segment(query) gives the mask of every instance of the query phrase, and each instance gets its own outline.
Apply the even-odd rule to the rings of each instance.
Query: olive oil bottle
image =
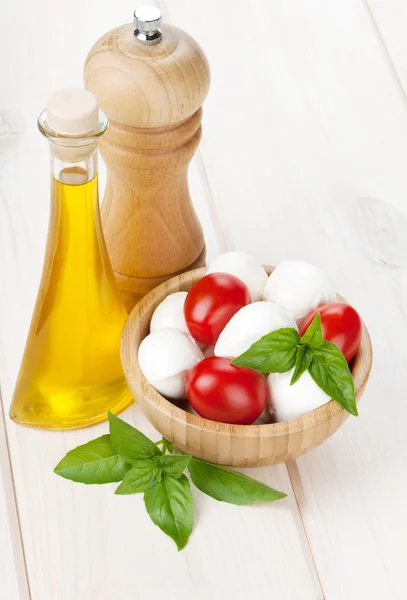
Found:
[[[66,429],[84,426],[106,419],[108,410],[117,412],[125,408],[132,400],[121,367],[119,346],[121,331],[128,315],[117,290],[103,235],[99,210],[97,166],[97,142],[107,129],[107,118],[99,112],[96,97],[84,90],[62,90],[51,97],[46,110],[40,115],[38,123],[40,130],[50,143],[51,159],[51,208],[47,247],[40,287],[10,411],[11,418],[20,424],[43,428]]]

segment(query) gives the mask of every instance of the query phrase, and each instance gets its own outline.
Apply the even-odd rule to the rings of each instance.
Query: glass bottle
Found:
[[[47,246],[41,282],[10,411],[10,417],[20,424],[43,428],[67,429],[85,426],[106,419],[108,409],[117,413],[133,401],[126,384],[120,360],[120,336],[127,314],[116,286],[102,231],[98,195],[98,139],[105,133],[108,124],[105,115],[99,111],[96,97],[86,90],[62,90],[52,96],[38,120],[39,130],[49,140],[51,157],[51,207]]]

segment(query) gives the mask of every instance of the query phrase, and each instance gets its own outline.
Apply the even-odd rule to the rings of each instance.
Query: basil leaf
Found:
[[[179,456],[174,456],[167,455],[156,458],[157,462],[163,469],[165,473],[173,477],[178,478],[180,477],[191,460],[191,456],[187,455]]]
[[[252,345],[248,350],[232,361],[232,364],[239,366],[245,366],[261,372],[285,372],[294,367],[297,353],[297,346],[300,342],[300,337],[297,331],[293,328],[282,328],[266,335]]]
[[[171,455],[173,451],[173,444],[165,438],[163,438],[163,448],[164,454],[167,450]]]
[[[190,484],[185,475],[181,475],[178,479],[165,475],[161,483],[158,483],[144,493],[144,500],[147,511],[153,521],[160,529],[174,540],[179,551],[185,546],[192,530],[194,521],[192,496]]]
[[[241,473],[228,469],[225,467],[209,463],[200,459],[192,458],[188,467],[193,483],[203,492],[217,500],[239,505],[246,505],[253,504],[257,502],[271,502],[286,497],[286,494],[273,489],[264,484],[253,479]]]
[[[321,323],[321,317],[319,312],[314,318],[301,339],[301,344],[308,344],[309,347],[313,348],[317,348],[322,345],[323,337]]]
[[[173,446],[171,442],[169,442],[166,438],[162,438],[160,441],[156,442],[157,447],[158,446],[161,446],[162,453],[165,455],[167,451],[171,454],[172,454],[173,450]]]
[[[311,361],[313,357],[312,351],[309,350],[307,346],[299,346],[296,359],[295,369],[292,376],[290,384],[291,385],[295,384],[299,380],[301,376],[308,368]]]
[[[121,481],[131,467],[118,453],[112,445],[110,436],[108,434],[95,439],[68,452],[55,468],[54,472],[62,477],[77,482],[88,484],[100,484]]]
[[[126,474],[123,480],[115,492],[115,494],[124,495],[145,491],[157,483],[157,465],[154,459],[139,460],[135,464]]]
[[[319,387],[346,410],[356,417],[358,414],[355,398],[353,379],[346,360],[338,347],[334,344],[324,340],[319,348],[313,352],[313,358],[308,368],[310,374]]]
[[[109,410],[109,418],[110,434],[112,443],[117,452],[123,457],[131,461],[152,458],[161,454],[161,450],[148,438],[138,430],[114,415]]]

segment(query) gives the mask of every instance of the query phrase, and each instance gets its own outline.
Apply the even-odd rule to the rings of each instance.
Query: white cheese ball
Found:
[[[184,314],[184,304],[187,296],[187,292],[177,292],[167,296],[156,308],[152,316],[150,324],[150,332],[154,332],[167,327],[176,328],[188,334],[189,333]]]
[[[291,327],[297,329],[297,325],[292,317],[283,307],[271,302],[255,302],[240,309],[227,324],[221,333],[215,346],[215,356],[231,357],[235,358],[250,348],[251,345],[265,335],[281,328]]]
[[[168,327],[178,329],[190,336],[193,340],[201,349],[205,348],[205,344],[202,344],[193,339],[188,329],[184,313],[184,308],[185,300],[187,296],[187,292],[176,292],[169,295],[156,307],[150,322],[150,332],[154,332]]]
[[[234,251],[225,253],[214,260],[208,268],[208,274],[217,272],[228,273],[237,277],[246,284],[250,292],[252,303],[262,299],[265,285],[268,277],[266,272],[260,263],[250,254],[242,251]]]
[[[141,342],[138,353],[139,366],[145,377],[158,392],[171,399],[186,399],[184,379],[188,371],[204,358],[202,352],[190,336],[176,328],[165,328],[151,333]]]
[[[269,277],[266,283],[264,291],[263,299],[267,301],[271,301],[281,305],[297,320],[301,319],[314,309],[323,304],[336,301],[336,294],[335,290],[322,270],[317,266],[301,261],[282,261],[275,269]]]
[[[315,382],[307,370],[305,371],[297,382],[290,387],[290,382],[295,368],[285,373],[271,373],[268,378],[267,383],[267,402],[268,408],[275,421],[287,421],[302,416],[311,411],[329,402],[331,399]]]

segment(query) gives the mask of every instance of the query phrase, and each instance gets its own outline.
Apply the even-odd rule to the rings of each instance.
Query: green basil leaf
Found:
[[[257,502],[270,502],[281,499],[287,496],[286,494],[278,491],[241,473],[228,469],[225,467],[209,463],[200,459],[192,458],[188,467],[193,483],[203,492],[217,500],[239,505],[246,505],[253,504]]]
[[[314,318],[304,334],[301,339],[301,344],[308,344],[309,347],[313,348],[317,348],[321,345],[323,340],[323,336],[321,324],[321,316],[319,312]]]
[[[160,529],[174,540],[180,551],[186,544],[193,527],[194,520],[192,495],[190,484],[185,475],[181,475],[178,479],[165,475],[162,482],[158,483],[144,493],[144,498],[146,509],[152,520]]]
[[[151,458],[162,454],[160,448],[147,437],[138,430],[109,412],[109,418],[110,434],[112,443],[117,452],[123,457],[131,461]]]
[[[173,445],[170,441],[165,438],[163,438],[163,448],[164,454],[167,450],[171,455],[173,451]]]
[[[77,482],[88,484],[100,484],[121,481],[131,467],[131,465],[124,460],[113,447],[110,436],[108,434],[95,439],[68,452],[66,456],[58,463],[54,470],[55,473],[67,479]]]
[[[165,456],[166,452],[172,454],[173,450],[173,446],[171,442],[170,442],[165,438],[163,437],[160,441],[156,442],[157,447],[158,446],[161,446],[162,452]]]
[[[144,459],[136,462],[133,467],[126,474],[123,480],[115,492],[115,494],[124,495],[142,492],[148,489],[157,483],[157,465],[154,459]]]
[[[300,337],[297,331],[293,328],[282,328],[266,335],[252,345],[248,350],[232,361],[232,364],[239,366],[245,366],[261,372],[285,372],[294,367],[297,353],[297,347],[300,342]]]
[[[353,379],[347,362],[339,348],[334,344],[324,340],[319,348],[313,352],[314,356],[308,368],[310,374],[319,387],[346,410],[356,417],[358,414],[355,398],[354,385]]]
[[[292,376],[290,384],[291,385],[295,384],[299,380],[301,376],[308,368],[311,361],[313,357],[313,353],[309,349],[307,346],[299,346],[296,359],[295,369]]]
[[[157,458],[157,462],[163,469],[166,474],[176,478],[180,477],[189,463],[192,457],[188,455],[174,456],[169,455],[165,455]]]

